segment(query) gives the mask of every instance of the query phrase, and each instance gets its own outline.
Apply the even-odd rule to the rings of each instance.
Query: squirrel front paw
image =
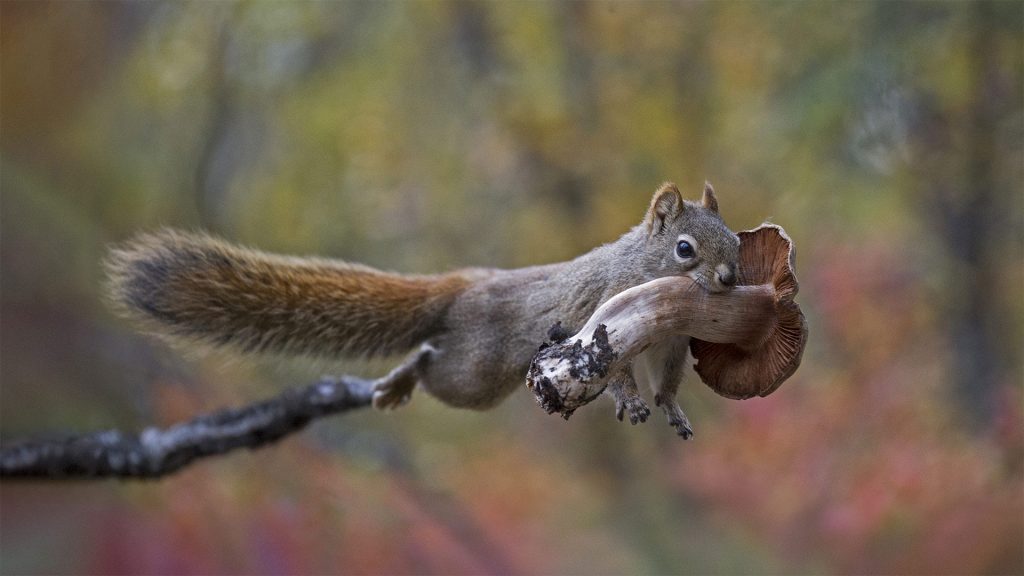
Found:
[[[675,399],[658,394],[655,397],[656,405],[660,406],[666,414],[669,424],[675,428],[677,434],[685,440],[691,439],[695,434],[687,417]]]
[[[616,408],[616,417],[620,422],[624,420],[624,415],[628,412],[630,423],[634,425],[645,422],[651,412],[647,405],[641,397],[637,395],[627,395],[627,396],[615,398]]]
[[[616,408],[615,414],[618,421],[622,421],[627,413],[631,424],[644,423],[651,413],[649,408],[640,396],[630,368],[628,368],[612,377],[607,388],[608,393],[613,397]]]
[[[690,423],[686,416],[680,412],[681,418],[676,419],[671,417],[669,419],[669,424],[675,428],[678,435],[682,437],[684,440],[688,440],[692,438],[694,434]]]

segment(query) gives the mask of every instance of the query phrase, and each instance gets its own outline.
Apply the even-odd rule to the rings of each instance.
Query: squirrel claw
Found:
[[[372,404],[375,409],[379,410],[396,409],[404,405],[409,402],[411,398],[411,394],[396,394],[394,390],[383,389],[374,391],[372,400]]]
[[[681,436],[684,440],[690,440],[694,435],[692,427],[688,419],[680,408],[677,414],[674,414],[669,417],[669,424],[675,428],[677,435]]]
[[[690,422],[678,403],[667,398],[662,398],[663,402],[661,405],[667,415],[669,424],[676,429],[676,433],[685,440],[691,439],[694,435]]]
[[[616,417],[620,422],[623,421],[625,413],[628,413],[630,422],[633,425],[645,422],[649,416],[651,412],[643,399],[638,396],[631,396],[616,401]]]
[[[638,392],[636,383],[630,371],[626,370],[614,376],[606,389],[614,400],[616,409],[615,414],[620,423],[628,413],[630,422],[634,425],[646,421],[651,412]]]

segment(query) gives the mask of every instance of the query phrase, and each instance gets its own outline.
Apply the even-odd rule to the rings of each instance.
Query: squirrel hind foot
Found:
[[[378,410],[384,410],[395,409],[409,402],[414,386],[407,386],[400,389],[392,385],[394,383],[385,383],[384,385],[376,384],[374,387],[372,402],[373,407]]]
[[[423,372],[436,350],[428,344],[423,344],[418,351],[413,354],[387,375],[374,381],[372,403],[374,408],[380,410],[395,409],[409,402],[413,391],[420,380]]]

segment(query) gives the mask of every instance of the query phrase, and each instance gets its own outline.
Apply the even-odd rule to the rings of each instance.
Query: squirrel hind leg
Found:
[[[373,382],[373,407],[378,410],[395,409],[407,403],[411,398],[412,393],[424,372],[436,350],[428,344],[423,344],[419,349],[389,373]]]

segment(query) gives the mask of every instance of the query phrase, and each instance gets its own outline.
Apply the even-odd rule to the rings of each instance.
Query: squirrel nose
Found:
[[[731,287],[735,285],[736,281],[736,276],[735,272],[731,269],[727,269],[718,272],[718,279],[722,285]]]

